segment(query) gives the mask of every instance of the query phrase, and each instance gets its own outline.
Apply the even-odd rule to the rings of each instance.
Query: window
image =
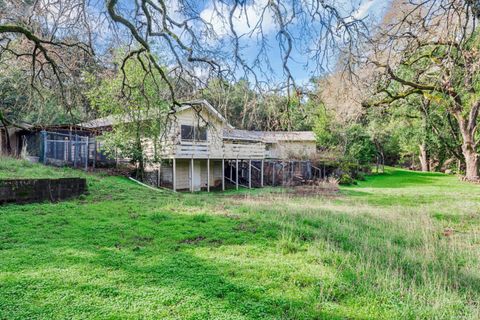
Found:
[[[194,128],[193,126],[185,125],[181,125],[181,140],[193,140],[194,138]]]
[[[205,127],[197,127],[195,131],[196,134],[195,135],[196,141],[207,141],[207,128]]]
[[[181,125],[181,140],[191,141],[195,140],[196,141],[207,141],[207,128],[205,127],[196,127],[188,125]]]

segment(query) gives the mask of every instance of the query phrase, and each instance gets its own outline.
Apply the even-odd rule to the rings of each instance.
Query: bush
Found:
[[[364,181],[366,180],[365,175],[363,172],[358,172],[355,178],[356,180],[360,181]]]
[[[355,180],[348,174],[345,173],[341,175],[339,179],[339,184],[342,185],[349,185],[356,184]]]

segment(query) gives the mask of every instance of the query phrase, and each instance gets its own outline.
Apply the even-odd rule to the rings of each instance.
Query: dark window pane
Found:
[[[207,141],[207,128],[205,127],[198,127],[200,128],[196,128],[196,140],[199,141]]]
[[[185,125],[181,125],[181,139],[184,140],[193,140],[194,136],[194,133],[193,126]]]

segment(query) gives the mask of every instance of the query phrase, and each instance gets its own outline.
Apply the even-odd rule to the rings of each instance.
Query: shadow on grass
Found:
[[[170,212],[159,212],[154,203],[145,202],[112,203],[108,211],[101,211],[100,204],[56,204],[15,208],[7,223],[0,227],[0,235],[8,234],[9,244],[0,251],[0,273],[9,272],[8,280],[1,285],[0,299],[3,306],[0,318],[15,318],[21,309],[22,318],[49,318],[59,314],[58,307],[65,317],[85,316],[132,317],[131,298],[140,299],[144,287],[158,287],[168,291],[176,298],[150,302],[147,295],[145,302],[149,309],[172,309],[183,318],[209,318],[213,314],[220,318],[273,319],[345,319],[345,314],[315,309],[311,301],[302,298],[271,294],[259,283],[252,284],[250,279],[235,278],[230,272],[245,268],[227,260],[217,261],[200,258],[194,254],[195,248],[202,247],[213,250],[221,246],[232,247],[230,255],[243,246],[258,246],[270,251],[274,250],[279,236],[277,230],[272,230],[272,223],[260,224],[241,217],[178,214]],[[104,280],[104,285],[95,284],[96,278],[108,278],[116,274],[121,280]],[[50,270],[80,270],[78,275],[74,272],[54,274]],[[274,266],[270,266],[265,272],[271,273],[272,277],[278,277]],[[124,292],[117,287],[117,281],[132,291]],[[71,207],[69,211],[58,212],[66,205]],[[267,265],[263,257],[253,257]],[[60,296],[70,297],[63,300],[54,300]],[[16,228],[15,233],[8,233],[9,228]],[[18,291],[19,287],[23,287],[21,296]],[[186,311],[180,309],[187,304]],[[150,304],[160,304],[154,308]],[[142,208],[146,213],[138,212]]]
[[[142,311],[142,304],[132,307],[133,301],[144,299],[145,308],[158,304],[155,308],[173,310],[179,318],[210,318],[214,312],[218,318],[332,319],[363,318],[338,307],[333,311],[319,310],[316,301],[321,298],[321,281],[297,289],[298,295],[273,294],[261,283],[254,283],[254,279],[233,274],[247,267],[227,258],[218,260],[201,258],[194,253],[196,248],[211,250],[227,247],[232,255],[245,246],[253,246],[271,253],[277,253],[282,231],[288,228],[302,247],[325,242],[335,249],[336,258],[329,258],[319,262],[340,271],[331,293],[323,301],[342,306],[360,297],[370,297],[377,289],[378,276],[388,274],[393,270],[400,274],[405,283],[414,282],[427,292],[440,279],[446,279],[445,293],[456,293],[461,299],[466,292],[470,301],[476,301],[480,294],[480,279],[474,275],[462,272],[462,266],[468,259],[464,252],[446,253],[442,247],[435,247],[434,257],[430,261],[422,256],[424,245],[421,233],[366,215],[352,215],[323,210],[307,215],[299,211],[288,212],[291,220],[284,221],[278,217],[281,209],[273,203],[269,205],[246,204],[232,208],[233,215],[209,214],[219,198],[201,195],[169,196],[155,194],[122,181],[110,187],[95,184],[92,190],[98,190],[100,197],[112,194],[113,198],[96,203],[93,195],[82,201],[48,205],[11,206],[8,213],[0,213],[0,273],[9,272],[7,280],[0,284],[0,318],[53,318],[56,310],[42,305],[42,299],[59,296],[68,291],[70,299],[54,299],[48,302],[64,312],[66,318],[78,317],[76,304],[88,303],[92,306],[83,310],[85,317],[135,317],[135,307]],[[259,271],[267,273],[267,278],[279,282],[276,291],[286,289],[283,283],[289,274],[282,274],[260,253],[250,258],[270,267]],[[61,275],[51,275],[55,281],[48,278],[35,281],[28,278],[40,271],[81,269],[81,276],[64,281]],[[158,287],[169,291],[174,298],[144,296],[144,286]],[[394,303],[390,292],[377,292],[385,302],[383,313],[387,314]],[[284,256],[286,260],[303,255],[294,248]],[[102,277],[107,279],[105,285],[93,285],[89,282]],[[365,273],[356,272],[358,265],[371,266]],[[117,282],[128,288],[128,293],[117,288]],[[457,312],[469,303],[465,298]],[[114,274],[122,279],[118,280],[108,278]]]

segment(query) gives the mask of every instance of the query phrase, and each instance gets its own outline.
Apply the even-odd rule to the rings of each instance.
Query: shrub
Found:
[[[348,174],[345,173],[341,175],[339,179],[339,184],[342,185],[350,185],[355,184],[355,180]]]

